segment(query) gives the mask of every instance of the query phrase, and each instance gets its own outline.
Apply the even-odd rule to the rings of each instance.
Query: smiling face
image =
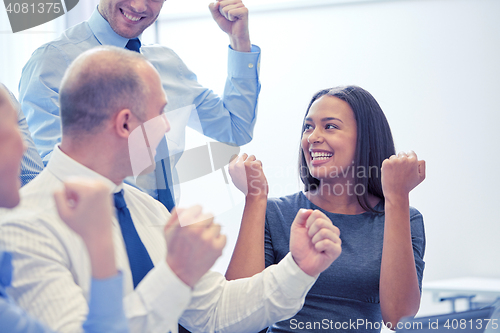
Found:
[[[356,151],[357,133],[357,126],[354,114],[349,104],[336,97],[325,95],[316,100],[311,106],[304,122],[301,145],[309,171],[313,177],[323,181],[338,181],[339,177],[346,178],[352,178],[352,169]]]
[[[108,22],[114,31],[119,35],[126,38],[134,38],[138,36],[148,27],[155,22],[160,12],[164,2],[164,0],[100,0],[98,9],[101,14]]]
[[[7,91],[0,85],[0,157],[0,207],[13,208],[20,202],[19,194],[20,182],[19,178],[21,161],[25,148],[17,123],[17,114]]]

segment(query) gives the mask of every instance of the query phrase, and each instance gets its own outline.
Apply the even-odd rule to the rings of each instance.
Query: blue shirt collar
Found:
[[[110,45],[122,48],[128,43],[129,39],[121,36],[116,33],[111,27],[109,23],[105,20],[96,7],[92,15],[88,21],[89,26],[96,38],[100,43],[102,45]]]
[[[6,294],[5,289],[10,286],[12,278],[12,255],[8,252],[4,252],[0,251],[0,297],[2,297],[7,298]]]

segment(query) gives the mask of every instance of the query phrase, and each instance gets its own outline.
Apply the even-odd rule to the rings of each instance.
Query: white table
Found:
[[[500,279],[476,277],[465,277],[461,278],[458,278],[425,282],[423,285],[423,291],[433,292],[433,301],[439,301],[444,296],[470,296],[474,295],[483,298],[495,299],[500,297]],[[454,309],[454,302],[452,302],[453,307]]]

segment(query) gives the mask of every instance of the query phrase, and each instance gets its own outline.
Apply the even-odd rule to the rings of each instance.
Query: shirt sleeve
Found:
[[[59,49],[52,45],[47,45],[36,50],[31,57],[23,69],[19,87],[19,100],[23,111],[26,117],[34,142],[45,165],[47,164],[54,146],[61,141],[61,128],[59,94],[59,88],[66,69],[70,62]]]
[[[129,332],[128,326],[123,307],[123,277],[121,272],[115,276],[105,279],[92,279],[89,306],[89,311],[86,320],[83,325],[84,332],[89,333],[109,332],[110,333],[125,333]]]
[[[85,333],[125,333],[129,332],[126,319],[124,315],[122,304],[122,274],[106,279],[92,281],[91,297],[89,309],[89,313],[83,327]],[[32,317],[19,307],[7,298],[0,297],[0,326],[3,331],[11,333],[55,333],[53,331]]]
[[[117,276],[101,280],[93,280],[92,285],[89,314],[83,328],[85,333],[125,333],[129,332],[122,305],[122,277],[120,273]],[[53,331],[28,314],[9,299],[0,297],[0,326],[5,332],[14,333],[53,333]]]
[[[81,288],[75,283],[65,250],[60,240],[38,221],[32,223],[3,223],[0,228],[0,247],[12,252],[14,270],[12,284],[9,293],[19,306],[25,309],[29,314],[45,323],[52,329],[59,332],[82,332],[82,324],[86,318],[88,310],[87,301]],[[82,243],[82,249],[84,249],[83,242],[75,237],[68,234],[70,240]],[[90,265],[89,261],[82,261],[81,265]]]
[[[411,206],[410,211],[410,222],[412,243],[415,263],[420,292],[422,292],[422,285],[423,273],[425,266],[424,258],[426,241],[425,236],[425,232],[424,228],[423,217],[421,213],[417,210]]]
[[[272,241],[271,234],[269,226],[268,217],[267,219],[267,214],[266,212],[265,223],[265,267],[267,267],[273,264],[275,264],[275,258]]]
[[[134,291],[125,296],[121,305],[115,304],[113,308],[109,302],[117,299],[122,290],[116,289],[121,281],[101,281],[91,286],[83,279],[78,277],[88,272],[90,278],[90,261],[85,252],[85,246],[79,237],[71,231],[53,233],[52,226],[44,227],[42,219],[31,222],[10,222],[2,224],[0,228],[0,247],[8,249],[12,252],[14,265],[14,278],[10,294],[17,303],[57,332],[68,333],[83,332],[83,327],[91,332],[116,332],[111,330],[98,330],[103,327],[112,327],[123,333],[122,323],[106,323],[102,321],[105,314],[110,314],[119,319],[119,308],[123,307],[130,332],[166,333],[177,328],[178,319],[190,298],[190,288],[181,282],[166,265],[160,265],[152,269]],[[89,310],[86,291],[91,289]],[[69,260],[69,256],[77,259],[82,262],[75,263]]]
[[[5,289],[10,286],[12,275],[12,257],[10,253],[0,251],[0,327],[2,328],[2,332],[17,333],[48,333],[52,331],[33,318],[13,302],[11,298],[6,294]]]
[[[130,328],[132,332],[146,332],[154,333],[177,332],[179,318],[190,301],[191,293],[191,289],[180,280],[164,261],[163,261],[147,274],[137,287],[134,292],[126,296],[124,300],[125,311],[129,321]]]
[[[301,309],[307,293],[316,280],[302,271],[297,265],[289,253],[279,264],[268,267],[264,271],[249,278],[227,281],[221,274],[214,272],[207,273],[194,287],[191,302],[181,318],[179,323],[189,330],[197,332],[223,332],[232,333],[256,332],[276,322],[292,317]]]
[[[8,299],[0,297],[0,325],[2,332],[17,333],[55,333],[53,331],[29,315],[23,310]]]
[[[251,141],[256,120],[258,96],[261,88],[259,79],[260,57],[260,48],[252,44],[251,52],[242,52],[234,51],[229,46],[228,63],[228,74],[222,99],[211,90],[203,87],[198,83],[195,74],[186,69],[184,78],[194,93],[194,103],[197,113],[197,117],[192,117],[189,124],[194,129],[200,128],[198,124],[193,124],[193,120],[200,122],[204,135],[221,142],[231,143],[241,146]]]

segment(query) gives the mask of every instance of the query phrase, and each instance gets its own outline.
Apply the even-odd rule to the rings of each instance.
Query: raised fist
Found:
[[[104,235],[111,234],[113,207],[111,192],[108,186],[99,181],[85,178],[72,178],[64,182],[64,189],[54,192],[54,198],[58,212],[62,220],[73,230],[89,245],[94,239],[100,238]]]
[[[307,274],[314,277],[321,273],[333,263],[338,258],[341,253],[341,246],[340,231],[325,214],[318,210],[312,210],[300,209],[297,215],[291,226],[290,249],[292,256],[299,267]]]
[[[246,153],[233,159],[229,165],[229,173],[233,182],[237,188],[247,196],[260,196],[267,197],[268,191],[268,184],[262,168],[262,162],[256,159],[254,155],[248,156]]]
[[[232,48],[237,51],[244,52],[250,52],[251,46],[249,35],[248,20],[248,10],[242,2],[241,0],[218,0],[208,5],[213,18],[222,30],[227,33],[230,38]]]
[[[421,183],[425,178],[425,161],[421,160],[419,161],[415,152],[411,151],[407,153],[401,152],[397,155],[394,155],[382,162],[381,179],[383,192],[386,199],[390,199],[396,196],[407,196],[411,190]]]
[[[167,243],[167,263],[174,273],[188,286],[193,287],[204,274],[212,267],[215,262],[221,255],[226,242],[226,236],[220,234],[221,226],[212,222],[214,217],[210,214],[202,213],[202,208],[199,206],[194,206],[184,210],[175,208],[172,212],[172,215],[164,229],[165,238]]]

